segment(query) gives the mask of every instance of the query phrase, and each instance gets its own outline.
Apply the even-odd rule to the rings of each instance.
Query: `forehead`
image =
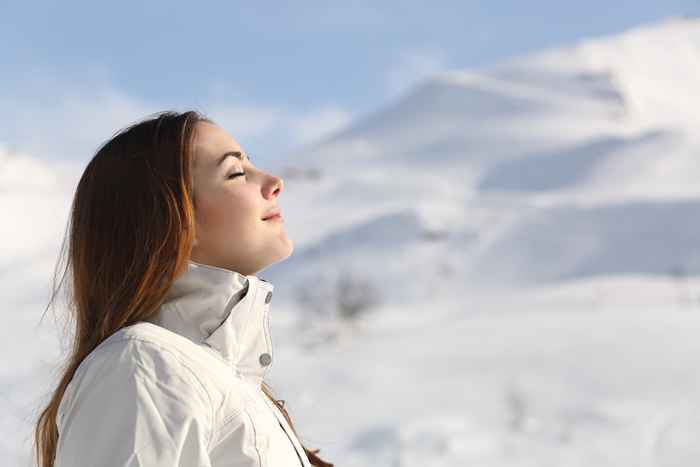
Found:
[[[197,122],[197,133],[194,146],[194,153],[195,165],[209,166],[211,167],[215,166],[221,156],[228,151],[243,151],[238,142],[229,134],[223,129],[217,125],[206,122]]]

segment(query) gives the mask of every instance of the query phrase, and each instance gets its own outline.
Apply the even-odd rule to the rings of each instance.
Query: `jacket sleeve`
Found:
[[[58,420],[59,436],[54,467],[211,467],[208,450],[211,427],[210,402],[183,365],[167,354],[137,343],[121,347],[114,343],[80,368],[71,382],[61,403]]]

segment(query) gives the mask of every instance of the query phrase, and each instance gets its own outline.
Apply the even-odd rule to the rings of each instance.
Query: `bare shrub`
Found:
[[[336,282],[335,293],[337,312],[339,317],[344,320],[353,320],[370,309],[380,301],[379,291],[372,281],[347,270],[342,270]]]

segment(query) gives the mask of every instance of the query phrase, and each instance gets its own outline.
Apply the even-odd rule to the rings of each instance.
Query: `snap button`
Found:
[[[265,303],[270,303],[272,296],[272,292],[270,291],[269,290],[265,299]]]
[[[270,354],[266,353],[260,354],[259,361],[262,366],[268,366],[271,362],[272,359]]]

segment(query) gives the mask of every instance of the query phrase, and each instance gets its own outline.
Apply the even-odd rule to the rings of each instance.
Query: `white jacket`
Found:
[[[227,466],[253,467],[311,467],[309,460],[281,412],[262,390],[261,381],[271,365],[274,356],[269,328],[269,309],[274,285],[254,275],[245,275],[225,269],[189,261],[187,271],[177,278],[158,314],[152,319],[123,328],[105,340],[82,361],[60,404],[57,419],[59,434],[55,467],[219,467]]]

